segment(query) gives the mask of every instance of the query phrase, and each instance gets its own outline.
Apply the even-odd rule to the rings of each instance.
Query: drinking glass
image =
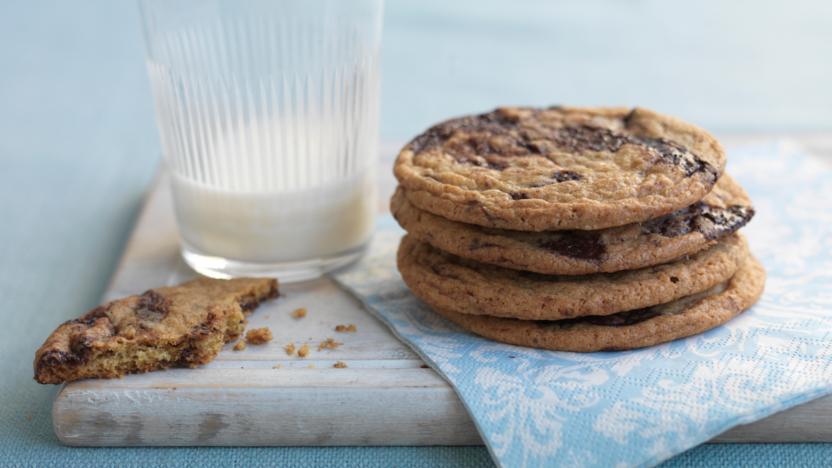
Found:
[[[210,277],[277,276],[282,282],[313,278],[356,259],[366,247],[374,227],[378,126],[379,52],[382,0],[140,0],[150,79],[164,159],[171,175],[172,193],[183,258],[195,270]]]

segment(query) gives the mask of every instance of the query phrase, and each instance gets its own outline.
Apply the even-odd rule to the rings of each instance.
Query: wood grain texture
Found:
[[[84,446],[137,446],[398,445],[460,445],[481,444],[481,440],[461,401],[447,382],[429,368],[354,299],[326,278],[304,284],[281,286],[281,298],[264,304],[250,318],[249,328],[268,326],[275,337],[270,343],[234,352],[230,342],[213,363],[197,369],[177,369],[127,377],[117,380],[87,380],[64,385],[53,403],[54,431],[64,444]],[[168,185],[163,174],[153,186],[105,299],[138,293],[161,284],[174,284],[193,275],[180,259]],[[717,437],[713,442],[785,442],[832,441],[832,397],[827,397],[731,430]],[[287,355],[282,347],[291,342],[300,345],[308,342],[312,351],[307,359]],[[381,173],[382,211],[386,209],[386,199],[394,185],[389,174]],[[317,351],[317,343],[331,337],[343,344],[338,349]],[[336,324],[356,324],[357,333],[335,333]],[[291,311],[306,306],[309,315],[301,319],[291,318]],[[336,360],[347,363],[345,370],[332,367]]]

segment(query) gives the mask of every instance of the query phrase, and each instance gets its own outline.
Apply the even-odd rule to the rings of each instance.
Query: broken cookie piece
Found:
[[[87,378],[117,378],[129,373],[139,373],[171,367],[192,367],[212,361],[224,344],[241,335],[245,325],[245,315],[253,310],[261,301],[278,296],[277,280],[271,279],[242,278],[229,280],[199,278],[177,286],[156,288],[141,294],[113,301],[93,309],[79,318],[64,323],[54,331],[36,353],[34,364],[34,378],[41,384],[56,384]]]

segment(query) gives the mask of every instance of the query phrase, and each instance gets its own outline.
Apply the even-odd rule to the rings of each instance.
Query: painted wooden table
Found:
[[[118,380],[86,380],[67,385],[58,393],[52,410],[55,432],[65,444],[100,446],[272,445],[466,445],[482,443],[472,423],[452,388],[329,278],[306,283],[281,286],[281,298],[262,305],[250,318],[249,328],[268,326],[275,337],[270,343],[234,352],[228,344],[213,363],[197,369],[177,369],[128,377]],[[177,234],[166,176],[162,173],[153,185],[119,267],[104,300],[140,292],[160,284],[175,284],[194,275],[179,258]],[[832,441],[832,398],[826,398],[786,411],[753,424],[735,428],[714,439],[719,442],[769,442]],[[798,140],[810,151],[832,162],[832,141],[825,135],[803,135]],[[386,169],[380,174],[381,198],[379,211],[383,212],[395,182]],[[297,346],[308,343],[313,352],[305,359],[287,355],[283,347],[291,342]],[[333,350],[317,350],[317,344],[330,337],[344,344]],[[749,144],[764,137],[727,137],[728,144]],[[396,146],[385,147],[382,167],[389,168]],[[356,324],[356,333],[336,333],[338,324]],[[307,317],[295,319],[290,313],[301,306],[308,309]],[[333,368],[337,360],[346,363],[347,368]]]

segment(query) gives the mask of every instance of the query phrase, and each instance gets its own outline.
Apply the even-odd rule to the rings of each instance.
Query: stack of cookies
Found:
[[[398,269],[411,291],[438,313],[470,331],[497,341],[545,349],[584,352],[645,347],[702,332],[726,322],[756,302],[763,290],[765,272],[737,231],[755,214],[745,191],[724,171],[726,156],[719,142],[705,131],[676,119],[643,109],[550,107],[546,108],[502,108],[489,113],[458,118],[438,124],[412,140],[400,153],[394,167],[399,186],[391,201],[391,211],[406,233],[398,250]]]

